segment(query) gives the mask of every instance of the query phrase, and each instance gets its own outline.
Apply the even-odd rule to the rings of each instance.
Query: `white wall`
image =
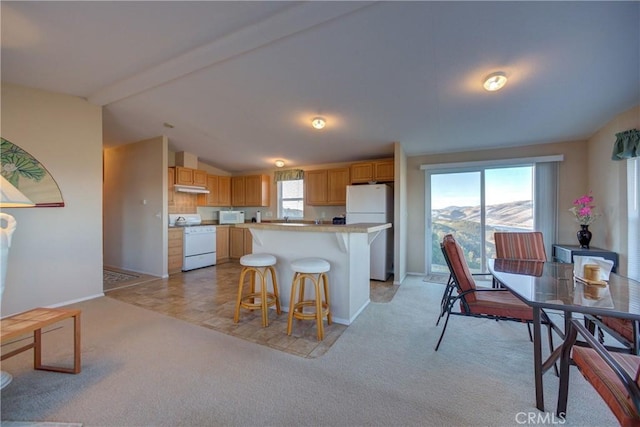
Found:
[[[18,227],[14,235],[8,261],[6,288],[2,302],[2,317],[40,306],[52,306],[102,295],[102,122],[101,107],[90,104],[78,97],[53,93],[2,83],[2,137],[26,150],[44,165],[58,184],[66,206],[58,208],[3,209],[17,218]]]
[[[104,150],[104,265],[161,277],[167,275],[167,188],[168,142],[166,137],[163,136]]]

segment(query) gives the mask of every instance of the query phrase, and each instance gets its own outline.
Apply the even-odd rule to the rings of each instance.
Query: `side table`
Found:
[[[598,248],[593,248],[585,249],[578,246],[571,245],[553,244],[552,247],[553,262],[569,263],[573,263],[573,256],[590,256],[601,257],[607,260],[613,261],[612,273],[616,273],[618,265],[618,253]]]

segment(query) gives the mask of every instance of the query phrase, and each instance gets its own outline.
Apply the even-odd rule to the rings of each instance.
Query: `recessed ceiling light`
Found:
[[[285,163],[283,160],[276,160],[275,162],[275,166],[279,168],[280,168],[284,167]]]
[[[486,77],[483,86],[487,91],[496,91],[502,88],[506,84],[507,80],[506,73],[499,71],[491,74]]]
[[[324,128],[326,124],[326,123],[325,119],[321,117],[316,117],[311,121],[312,125],[314,128],[319,130]]]

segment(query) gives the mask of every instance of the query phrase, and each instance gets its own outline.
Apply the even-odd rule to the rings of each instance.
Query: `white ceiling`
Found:
[[[640,103],[640,2],[337,2],[21,2],[1,1],[2,81],[80,96],[104,107],[104,146],[133,142],[163,134],[169,136],[170,150],[191,152],[207,163],[233,173],[271,168],[275,159],[284,159],[289,167],[391,156],[394,142],[399,141],[408,155],[426,154],[564,141],[587,138],[614,116]],[[510,78],[502,92],[488,93],[481,86],[483,77],[499,69]],[[328,120],[322,132],[312,129],[309,121],[319,114]]]

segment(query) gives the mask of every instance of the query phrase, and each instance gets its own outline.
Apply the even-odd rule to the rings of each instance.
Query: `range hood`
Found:
[[[204,187],[198,186],[184,185],[176,184],[173,189],[177,192],[193,193],[202,194],[206,194],[210,193],[210,191]]]

